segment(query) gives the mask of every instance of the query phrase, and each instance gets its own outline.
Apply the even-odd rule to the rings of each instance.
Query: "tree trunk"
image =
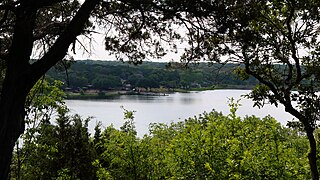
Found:
[[[306,117],[304,116],[299,112],[295,109],[293,107],[291,103],[290,98],[287,99],[289,99],[286,104],[285,102],[281,103],[285,106],[285,111],[296,117],[299,121],[303,124],[305,132],[306,132],[309,143],[310,148],[310,152],[308,154],[308,158],[311,172],[312,178],[314,180],[319,180],[319,177],[317,165],[317,147],[313,132],[314,132],[314,127],[309,123],[313,121],[310,121],[311,117]]]
[[[7,66],[5,79],[3,83],[0,102],[0,180],[4,180],[8,179],[12,155],[15,143],[24,130],[24,121],[25,113],[24,109],[26,97],[30,90],[39,78],[45,74],[48,70],[64,57],[71,43],[75,41],[76,37],[80,35],[88,20],[92,11],[101,0],[85,0],[81,7],[64,31],[55,42],[47,53],[39,60],[31,65],[29,63],[32,52],[34,40],[33,36],[34,28],[37,12],[37,8],[41,7],[41,4],[30,3],[22,4],[16,11],[16,17],[11,47],[9,49],[9,54],[6,60]]]
[[[1,143],[0,154],[0,179],[8,179],[8,174],[9,174],[12,155],[13,150],[15,143],[18,138],[20,133],[24,132],[23,131],[23,127],[20,125],[22,120],[23,123],[23,118],[19,118],[19,120],[17,121],[9,121],[14,119],[13,116],[17,116],[10,113],[10,108],[11,107],[6,107],[2,108],[1,106],[1,130],[0,128],[1,133],[0,140],[1,138],[0,145]],[[3,113],[7,110],[9,112]],[[18,114],[17,112],[14,113]]]
[[[12,78],[6,78],[5,82],[4,82],[1,96],[0,105],[0,142],[1,146],[0,151],[0,179],[4,180],[8,179],[8,175],[10,171],[10,167],[13,149],[14,149],[15,143],[24,130],[24,115],[25,117],[24,105],[28,89],[24,78],[20,79],[19,83],[13,84]]]
[[[306,129],[307,136],[309,141],[310,148],[310,152],[308,153],[308,157],[311,171],[312,177],[313,180],[319,180],[319,176],[317,166],[316,148],[316,142],[313,134],[313,130],[311,129]]]

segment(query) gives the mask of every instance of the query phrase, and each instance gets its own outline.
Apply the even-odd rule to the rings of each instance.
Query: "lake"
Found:
[[[201,91],[186,93],[176,93],[168,94],[168,96],[156,96],[122,95],[115,99],[93,100],[66,100],[67,106],[71,109],[71,113],[76,113],[80,115],[84,118],[90,116],[94,117],[89,124],[89,128],[92,133],[95,126],[98,121],[102,122],[103,127],[113,124],[115,128],[119,128],[123,123],[124,111],[122,107],[130,111],[134,111],[135,123],[139,137],[148,132],[148,127],[150,123],[160,122],[163,123],[177,122],[202,113],[205,111],[209,112],[214,109],[225,114],[229,114],[228,99],[232,97],[237,100],[241,98],[239,109],[236,114],[240,116],[253,115],[260,117],[264,117],[270,115],[276,118],[280,122],[285,125],[288,120],[292,120],[293,116],[285,112],[283,106],[275,107],[276,106],[267,105],[261,109],[253,106],[253,102],[240,96],[251,92],[248,90],[213,90],[211,91]]]

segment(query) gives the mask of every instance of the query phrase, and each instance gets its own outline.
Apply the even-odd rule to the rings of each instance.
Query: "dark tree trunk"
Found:
[[[0,109],[0,114],[1,124],[0,133],[1,131],[0,140],[1,147],[0,150],[0,179],[6,179],[10,169],[11,160],[12,156],[12,152],[16,141],[21,133],[25,130],[23,125],[24,121],[23,118],[24,112],[13,111],[13,109],[17,109],[20,108],[18,103],[15,103],[10,106],[1,106]],[[18,99],[11,95],[7,98],[12,100],[10,101],[14,101]],[[1,103],[6,103],[10,103],[4,101]],[[15,119],[17,120],[12,120]]]
[[[317,167],[317,163],[316,150],[317,152],[316,146],[316,142],[313,134],[313,130],[311,129],[306,129],[307,136],[309,141],[310,148],[310,152],[308,154],[309,163],[311,171],[312,177],[313,180],[319,180],[319,176]]]
[[[312,178],[312,180],[319,180],[319,175],[317,165],[317,145],[314,136],[313,131],[314,133],[314,129],[310,124],[310,123],[307,118],[302,115],[296,110],[293,109],[291,105],[290,108],[286,108],[286,111],[298,118],[300,122],[304,125],[305,132],[306,132],[309,143],[310,148],[310,152],[308,154],[308,158],[311,172]],[[289,110],[291,111],[288,111]]]
[[[15,82],[11,80],[15,79],[14,77],[11,78],[7,78],[3,86],[0,103],[0,142],[1,146],[0,151],[0,179],[7,179],[10,168],[12,154],[14,147],[16,141],[23,132],[24,130],[24,115],[25,117],[24,105],[28,90],[26,82],[24,78],[20,78],[20,80]]]
[[[92,11],[101,0],[86,0],[72,20],[47,53],[38,61],[31,65],[29,63],[30,58],[33,46],[33,37],[34,23],[36,19],[37,10],[40,6],[34,3],[28,4],[23,4],[16,11],[16,19],[14,29],[14,34],[12,40],[12,44],[9,50],[9,55],[7,61],[7,66],[5,79],[2,88],[0,103],[0,180],[7,180],[9,174],[12,155],[15,143],[24,130],[25,104],[26,97],[30,90],[36,82],[42,76],[53,66],[59,61],[63,59],[71,43],[75,41],[76,37],[80,34],[89,18]],[[53,3],[57,1],[46,1],[49,3]]]
[[[305,132],[306,132],[309,143],[310,148],[310,152],[308,154],[308,158],[311,172],[312,178],[314,180],[319,180],[319,175],[317,165],[317,145],[314,136],[313,131],[314,133],[314,128],[311,124],[310,126],[310,120],[309,122],[310,117],[306,117],[302,115],[302,114],[292,107],[291,103],[290,105],[285,105],[286,111],[287,112],[288,112],[294,116],[303,124]]]

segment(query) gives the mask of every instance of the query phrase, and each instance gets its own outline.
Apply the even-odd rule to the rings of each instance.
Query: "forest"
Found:
[[[27,98],[31,101],[26,122],[27,129],[16,144],[13,157],[10,174],[11,179],[133,179],[137,180],[150,179],[302,179],[310,179],[310,171],[307,158],[308,148],[308,141],[304,132],[297,127],[284,127],[272,117],[268,116],[261,119],[254,116],[241,117],[237,116],[238,102],[231,99],[229,103],[230,113],[225,115],[215,111],[209,112],[175,123],[168,124],[154,123],[149,125],[149,133],[139,138],[135,128],[135,116],[134,112],[124,109],[124,121],[120,129],[116,129],[112,126],[104,127],[98,122],[93,132],[88,129],[89,118],[85,119],[77,115],[71,114],[65,105],[61,88],[62,83],[58,81],[51,83],[43,80],[38,82]],[[319,142],[319,130],[316,131],[317,142]]]
[[[168,65],[168,63],[152,62],[145,62],[140,65],[135,65],[124,62],[114,61],[101,61],[84,60],[80,61],[75,61],[64,66],[62,63],[49,71],[46,76],[49,81],[58,80],[64,82],[64,88],[74,91],[93,89],[101,91],[112,90],[131,90],[135,88],[140,88],[149,89],[162,87],[168,90],[180,89],[189,90],[194,89],[225,88],[251,89],[259,82],[252,77],[244,81],[237,76],[234,72],[238,66],[235,64],[224,64],[226,65],[202,63],[196,64],[191,64],[186,67],[182,67],[175,65]]]

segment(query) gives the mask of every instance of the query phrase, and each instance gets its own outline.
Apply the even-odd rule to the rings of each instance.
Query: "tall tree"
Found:
[[[0,26],[1,32],[1,60],[5,62],[5,76],[2,85],[0,105],[0,142],[1,146],[0,153],[0,179],[7,179],[12,153],[13,147],[18,137],[24,130],[25,102],[27,94],[40,77],[57,62],[63,59],[70,45],[84,29],[92,11],[100,1],[98,0],[86,0],[79,9],[80,4],[75,1],[71,3],[63,0],[50,0],[40,1],[26,0],[16,1],[6,0],[0,2],[1,16],[1,22]],[[46,49],[42,57],[33,63],[30,58],[36,43],[46,43],[45,47]],[[65,16],[62,12],[68,12]]]
[[[168,52],[165,47],[175,51],[176,45],[169,40],[182,38],[174,30],[178,26],[174,26],[176,20],[185,16],[179,12],[192,11],[202,12],[203,7],[207,7],[202,0],[193,1],[177,0],[88,0],[44,0],[40,1],[30,0],[0,0],[0,60],[2,86],[0,104],[0,179],[7,179],[12,153],[15,142],[24,129],[25,103],[27,94],[36,82],[41,77],[53,66],[64,59],[70,47],[73,51],[79,35],[90,37],[96,26],[104,31],[106,51],[115,53],[117,58],[121,60],[125,58],[135,63],[139,63],[147,57],[161,57]],[[83,49],[88,50],[85,44],[79,43]]]
[[[160,43],[167,38],[172,38],[174,34],[169,31],[173,28],[168,27],[169,23],[160,23],[166,21],[160,8],[154,8],[163,2],[150,0],[136,0],[132,1],[122,0],[88,0],[82,1],[74,0],[70,1],[62,0],[44,0],[40,1],[30,0],[0,0],[0,55],[2,71],[1,78],[3,80],[2,84],[0,106],[0,179],[7,179],[12,153],[15,142],[19,136],[24,130],[25,102],[27,94],[40,77],[42,77],[50,68],[63,59],[68,51],[69,47],[77,42],[77,37],[81,34],[89,36],[90,30],[94,30],[94,26],[98,26],[105,29],[106,35],[106,50],[117,51],[125,55],[131,60],[137,62],[143,59],[148,55],[162,56],[165,53]],[[37,54],[37,58],[31,59],[32,54]],[[118,56],[120,60],[123,57]],[[86,49],[85,45],[81,46]]]
[[[249,74],[259,80],[261,84],[256,87],[248,96],[254,100],[256,105],[261,107],[266,103],[270,103],[277,106],[280,104],[284,105],[285,111],[296,117],[303,126],[309,141],[310,149],[308,157],[313,179],[319,179],[316,154],[316,142],[314,136],[314,131],[319,120],[320,104],[320,97],[317,91],[319,90],[320,50],[319,26],[320,18],[319,12],[320,2],[315,0],[254,0],[236,1],[232,0],[218,1],[212,0],[212,5],[213,11],[209,11],[204,14],[193,14],[192,20],[188,19],[182,19],[188,30],[188,36],[194,41],[189,41],[191,48],[183,56],[186,61],[205,59],[209,59],[217,62],[229,62],[241,64],[237,71],[243,78],[247,78]]]

